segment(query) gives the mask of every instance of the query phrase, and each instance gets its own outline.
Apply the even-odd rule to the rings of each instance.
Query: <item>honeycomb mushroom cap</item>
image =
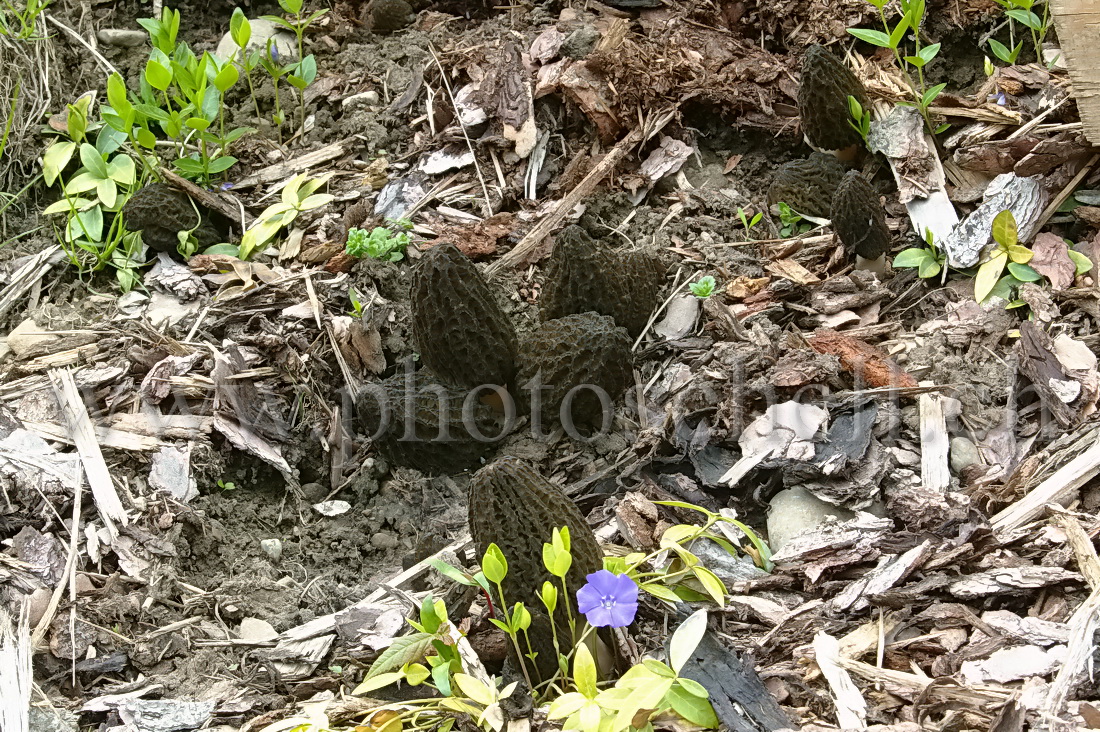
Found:
[[[834,151],[843,150],[863,142],[860,134],[852,125],[848,97],[853,95],[864,108],[868,109],[868,97],[862,84],[841,60],[819,45],[812,45],[804,55],[797,100],[802,129],[810,145],[820,151]]]
[[[533,608],[543,607],[538,595],[544,582],[552,579],[543,563],[543,544],[550,543],[554,529],[568,526],[573,560],[565,579],[571,595],[585,583],[585,576],[601,569],[603,555],[595,536],[573,501],[558,487],[551,483],[529,464],[514,457],[501,457],[475,473],[470,483],[468,497],[470,532],[481,557],[493,542],[500,548],[508,563],[508,573],[503,583],[506,599],[510,604],[519,601]]]
[[[191,231],[201,246],[209,246],[223,239],[219,232],[210,224],[205,207],[193,202],[187,194],[165,183],[153,182],[132,194],[121,209],[126,230],[141,232],[143,242],[156,252],[176,253],[179,242],[177,234],[181,231]]]
[[[420,372],[412,375],[399,374],[372,385],[359,394],[356,401],[356,411],[361,430],[370,436],[379,453],[395,464],[416,469],[428,474],[450,474],[480,465],[481,459],[495,449],[496,439],[500,433],[491,409],[473,397],[468,399],[470,391],[443,385]],[[467,413],[464,421],[464,405]]]
[[[548,263],[540,299],[542,320],[549,320],[580,313],[593,312],[611,317],[635,338],[641,334],[658,300],[658,295],[664,282],[666,268],[656,256],[642,251],[616,251],[592,239],[581,226],[571,225],[558,234],[553,252]]]
[[[891,236],[885,220],[885,212],[878,194],[858,171],[849,171],[842,179],[836,191],[832,206],[832,221],[833,227],[841,241],[848,250],[865,259],[876,260],[891,248]]]
[[[579,427],[600,426],[610,412],[611,405],[633,381],[631,350],[632,341],[625,329],[617,326],[612,318],[589,312],[546,321],[523,341],[520,349],[518,382],[520,399],[528,410],[533,409],[534,384],[539,384],[539,414],[541,426],[558,425],[562,406],[571,390],[575,389],[569,411],[573,425]],[[592,388],[576,388],[582,385],[600,390],[607,395],[609,402],[605,403]]]
[[[781,166],[777,171],[768,192],[769,204],[784,202],[800,213],[823,218],[829,218],[835,192],[846,171],[845,167],[835,157],[823,153],[815,152],[807,158],[791,161]]]
[[[514,326],[494,298],[486,281],[473,263],[452,244],[441,244],[425,252],[414,273],[411,290],[412,330],[419,347],[422,363],[445,383],[471,388],[486,384],[508,387],[515,381],[517,341]]]

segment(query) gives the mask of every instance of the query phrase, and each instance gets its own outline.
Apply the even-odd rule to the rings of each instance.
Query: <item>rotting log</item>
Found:
[[[1095,0],[1049,0],[1062,51],[1070,76],[1086,139],[1094,145],[1100,145],[1100,42],[1100,3]]]

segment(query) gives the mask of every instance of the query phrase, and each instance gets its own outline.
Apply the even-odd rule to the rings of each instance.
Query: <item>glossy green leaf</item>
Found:
[[[885,32],[870,29],[852,28],[848,28],[846,32],[857,38],[876,46],[883,47],[891,47],[890,37]]]
[[[236,66],[232,64],[227,64],[219,70],[213,81],[214,85],[220,92],[224,93],[236,84],[239,79],[240,74]]]
[[[577,647],[573,665],[573,679],[578,691],[587,698],[594,699],[598,693],[596,664],[590,651],[586,644],[581,644]]]
[[[77,146],[75,142],[69,141],[56,142],[47,149],[43,157],[43,177],[47,185],[53,186],[61,172],[69,163]]]
[[[1014,277],[1022,282],[1039,282],[1043,277],[1029,265],[1016,262],[1009,262],[1007,265],[1008,272]]]
[[[943,90],[946,86],[946,83],[941,83],[927,89],[921,99],[921,107],[928,107]]]
[[[926,63],[930,63],[937,55],[941,47],[941,43],[934,43],[929,45],[928,45],[921,48],[917,55]]]
[[[929,279],[935,277],[940,274],[942,267],[941,263],[934,258],[930,256],[918,265],[918,276],[923,279]]]
[[[438,559],[431,559],[428,564],[440,572],[440,574],[457,583],[467,586],[477,586],[477,583],[468,576],[462,571]]]
[[[1006,11],[1006,15],[1011,18],[1031,29],[1037,31],[1042,30],[1042,20],[1034,13],[1028,10],[1022,9],[1015,9]]]
[[[905,33],[910,26],[910,17],[908,13],[904,13],[902,17],[889,35],[889,46],[894,49],[898,48]]]
[[[1075,265],[1077,275],[1083,274],[1091,270],[1093,266],[1093,263],[1087,255],[1069,248],[1067,253]]]
[[[689,680],[681,679],[669,691],[665,698],[674,711],[689,722],[704,729],[719,729],[719,723],[711,703],[706,697],[700,697],[687,691],[680,685]]]
[[[79,157],[84,168],[95,177],[101,179],[108,177],[107,165],[102,155],[93,145],[86,143],[81,143],[79,150]]]
[[[251,27],[249,21],[240,7],[235,7],[232,14],[230,22],[230,31],[231,37],[238,47],[242,49],[246,48],[251,38]]]
[[[712,600],[721,607],[724,607],[726,591],[724,584],[712,571],[701,566],[692,567],[692,572],[703,587]]]
[[[499,547],[495,543],[491,543],[488,548],[482,560],[481,566],[488,580],[495,584],[500,584],[507,575],[508,569],[507,561]]]
[[[146,63],[145,77],[150,85],[155,89],[162,92],[168,89],[171,84],[173,76],[170,69],[156,60],[151,59]]]

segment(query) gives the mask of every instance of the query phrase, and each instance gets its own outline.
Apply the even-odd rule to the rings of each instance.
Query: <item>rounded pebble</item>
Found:
[[[283,545],[281,540],[273,538],[269,539],[264,539],[260,541],[261,550],[274,562],[279,562],[283,551]]]
[[[950,441],[950,455],[949,459],[951,470],[957,475],[961,473],[965,468],[980,463],[980,456],[976,445],[970,439],[959,436],[955,436]]]

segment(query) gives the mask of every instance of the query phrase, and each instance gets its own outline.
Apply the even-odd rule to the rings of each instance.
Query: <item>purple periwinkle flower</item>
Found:
[[[600,570],[586,576],[587,583],[577,591],[578,610],[584,614],[591,625],[595,627],[624,627],[633,622],[638,609],[638,586],[628,575],[617,575],[607,570]]]

